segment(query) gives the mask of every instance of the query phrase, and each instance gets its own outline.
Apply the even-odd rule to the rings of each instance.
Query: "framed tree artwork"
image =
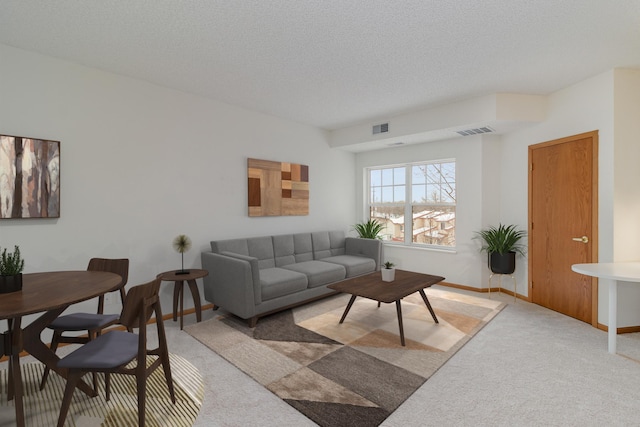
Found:
[[[5,135],[0,135],[0,219],[33,218],[60,218],[60,142],[56,141]]]

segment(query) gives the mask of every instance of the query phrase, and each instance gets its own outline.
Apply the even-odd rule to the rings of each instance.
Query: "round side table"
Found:
[[[196,314],[197,322],[201,322],[201,304],[200,295],[196,283],[196,279],[202,278],[208,275],[208,271],[200,269],[189,269],[187,274],[178,274],[182,270],[175,270],[161,273],[156,276],[163,281],[174,281],[173,306],[173,321],[177,321],[178,307],[179,302],[180,324],[180,329],[183,330],[183,319],[184,311],[183,307],[184,301],[184,283],[187,282],[194,301],[194,306]]]

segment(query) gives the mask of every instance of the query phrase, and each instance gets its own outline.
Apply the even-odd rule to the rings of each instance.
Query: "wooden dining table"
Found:
[[[0,336],[0,355],[7,355],[9,360],[8,400],[15,399],[16,424],[20,427],[25,426],[22,377],[20,366],[20,353],[25,351],[63,377],[67,378],[67,370],[58,368],[57,363],[60,359],[41,339],[41,332],[70,305],[87,300],[117,289],[121,281],[121,277],[115,273],[95,271],[59,271],[50,272],[23,274],[23,289],[19,291],[0,295],[0,320],[7,319],[9,329]],[[81,382],[78,387],[89,396],[95,396],[95,390],[85,382]],[[44,313],[23,328],[22,317],[39,313]]]

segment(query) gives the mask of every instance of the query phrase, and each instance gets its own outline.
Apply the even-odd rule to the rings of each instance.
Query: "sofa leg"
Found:
[[[218,306],[214,304],[213,305],[213,311],[215,311],[219,309],[219,306]]]
[[[254,316],[254,317],[247,319],[248,326],[251,328],[255,328],[257,324],[258,318],[258,316]]]

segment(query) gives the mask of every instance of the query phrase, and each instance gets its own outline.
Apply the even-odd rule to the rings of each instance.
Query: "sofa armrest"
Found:
[[[257,268],[257,258],[254,263],[250,258],[237,254],[231,256],[209,252],[201,252],[202,268],[209,270],[209,275],[203,278],[204,285],[203,289],[206,300],[242,318],[250,318],[254,316],[256,302],[261,300],[259,277],[259,272]],[[257,275],[257,284],[254,279]]]
[[[363,256],[371,258],[376,262],[376,271],[380,270],[381,266],[382,248],[382,241],[377,239],[356,238],[352,237],[347,237],[345,240],[345,254],[350,255]]]
[[[236,253],[227,251],[224,251],[220,254],[227,256],[248,262],[249,262],[251,269],[252,280],[254,291],[254,296],[255,304],[258,304],[262,302],[260,279],[259,266],[257,258]]]

